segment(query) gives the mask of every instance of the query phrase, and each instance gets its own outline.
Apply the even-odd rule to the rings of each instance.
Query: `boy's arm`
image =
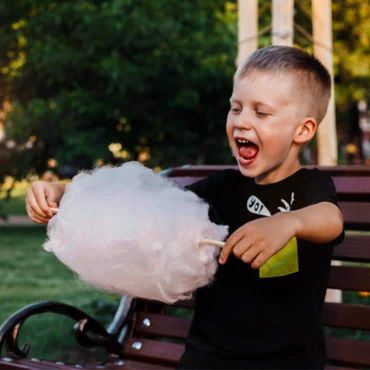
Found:
[[[219,257],[219,263],[224,264],[227,260],[228,256],[232,253],[238,258],[247,263],[251,263],[251,266],[256,269],[262,266],[265,261],[285,246],[292,237],[296,237],[318,243],[325,243],[333,240],[341,234],[343,227],[343,217],[341,212],[337,206],[329,202],[322,202],[294,211],[278,213],[270,217],[261,218],[247,223],[234,232],[228,239]]]

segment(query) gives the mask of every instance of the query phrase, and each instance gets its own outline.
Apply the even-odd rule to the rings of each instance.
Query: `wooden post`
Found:
[[[314,55],[320,60],[333,77],[332,32],[331,7],[331,0],[312,0],[313,40],[314,38]],[[333,86],[332,94],[327,113],[319,128],[317,137],[318,143],[318,165],[333,165],[337,164],[337,139],[335,123],[334,88]]]
[[[273,0],[272,7],[272,45],[278,45],[293,46],[293,37],[294,33],[293,29],[294,9],[294,0]]]
[[[258,45],[258,0],[238,0],[238,54],[236,62],[237,66],[244,60],[245,60],[250,53],[257,49]]]
[[[314,54],[323,64],[333,77],[332,27],[331,12],[331,0],[312,0],[312,16],[313,28],[314,50]],[[335,122],[334,89],[334,82],[332,88],[332,93],[328,108],[327,113],[324,119],[320,124],[317,136],[318,148],[318,165],[333,165],[337,164],[337,139]],[[326,301],[333,302],[341,302],[342,295],[340,290],[328,289],[326,296]],[[332,265],[340,265],[340,261],[333,261]]]

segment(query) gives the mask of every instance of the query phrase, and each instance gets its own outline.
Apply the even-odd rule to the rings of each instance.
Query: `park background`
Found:
[[[39,0],[2,0],[0,6],[0,212],[3,219],[25,215],[24,196],[30,182],[39,178],[68,180],[80,170],[108,164],[116,165],[131,160],[139,161],[156,170],[187,164],[233,164],[224,131],[237,53],[237,1],[212,0],[190,1],[158,0],[85,0],[63,1]],[[0,231],[0,323],[13,312],[26,304],[40,300],[51,299],[73,304],[106,323],[120,297],[99,292],[76,281],[75,277],[41,248],[46,235],[44,226],[17,225],[3,222]],[[366,103],[370,101],[370,4],[361,0],[332,0],[333,47],[338,164],[369,164],[368,135],[370,116]],[[31,336],[36,348],[30,348],[35,357],[73,359],[76,354],[70,341],[65,339],[73,328],[58,318],[46,317],[31,323],[25,341]],[[311,1],[295,0],[295,27],[294,44],[313,52]],[[259,46],[271,45],[271,0],[259,1]],[[317,162],[315,141],[305,152],[303,160],[309,165]],[[349,296],[344,299],[370,300],[366,294],[360,297]]]

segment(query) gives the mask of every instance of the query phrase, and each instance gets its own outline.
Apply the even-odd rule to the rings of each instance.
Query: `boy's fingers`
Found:
[[[40,207],[35,197],[33,192],[29,192],[27,196],[27,203],[29,207],[33,212],[35,214],[40,217],[46,217],[49,215],[43,211]]]
[[[249,250],[253,245],[250,240],[247,239],[244,234],[244,236],[240,241],[235,244],[232,251],[234,255],[238,258],[242,258],[240,257]]]
[[[251,266],[253,269],[257,269],[261,267],[266,261],[268,258],[264,252],[260,252],[257,256],[253,261],[251,264]]]
[[[48,215],[51,216],[52,214],[47,203],[46,198],[46,192],[44,188],[41,184],[35,183],[32,186],[33,190],[34,190],[32,194],[33,194],[38,206],[42,211],[43,214],[44,212],[44,216]]]
[[[47,224],[49,220],[49,219],[39,217],[35,216],[33,219],[34,222],[42,224]]]
[[[259,254],[259,248],[254,245],[252,245],[246,252],[242,254],[240,258],[242,261],[246,263],[250,263],[255,260],[255,259]]]
[[[56,208],[58,208],[58,203],[54,201],[52,201],[48,199],[47,200],[49,207]]]
[[[58,204],[60,196],[60,192],[58,192],[53,186],[48,192],[46,196],[47,204],[48,202],[49,207],[54,207],[54,208],[58,207]]]
[[[227,260],[229,256],[233,250],[234,246],[242,239],[243,235],[242,233],[235,232],[228,238],[223,248],[219,258],[219,263],[224,264]]]
[[[33,222],[40,223],[44,224],[48,222],[49,219],[44,217],[41,217],[34,213],[30,207],[28,206],[26,206],[26,208],[28,215]]]

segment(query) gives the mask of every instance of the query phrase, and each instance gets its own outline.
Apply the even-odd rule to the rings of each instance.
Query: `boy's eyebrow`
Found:
[[[274,109],[274,107],[266,103],[259,101],[255,101],[254,103],[253,101],[253,106],[258,106],[260,105],[272,110]],[[237,103],[241,105],[242,103],[241,101],[232,97],[229,100],[230,103]]]
[[[232,97],[229,99],[230,104],[231,103],[237,103],[241,104],[241,101],[236,99]]]
[[[272,109],[273,111],[274,107],[266,103],[257,101],[257,102],[254,103],[254,105],[258,106],[260,105],[265,107],[269,109]]]

